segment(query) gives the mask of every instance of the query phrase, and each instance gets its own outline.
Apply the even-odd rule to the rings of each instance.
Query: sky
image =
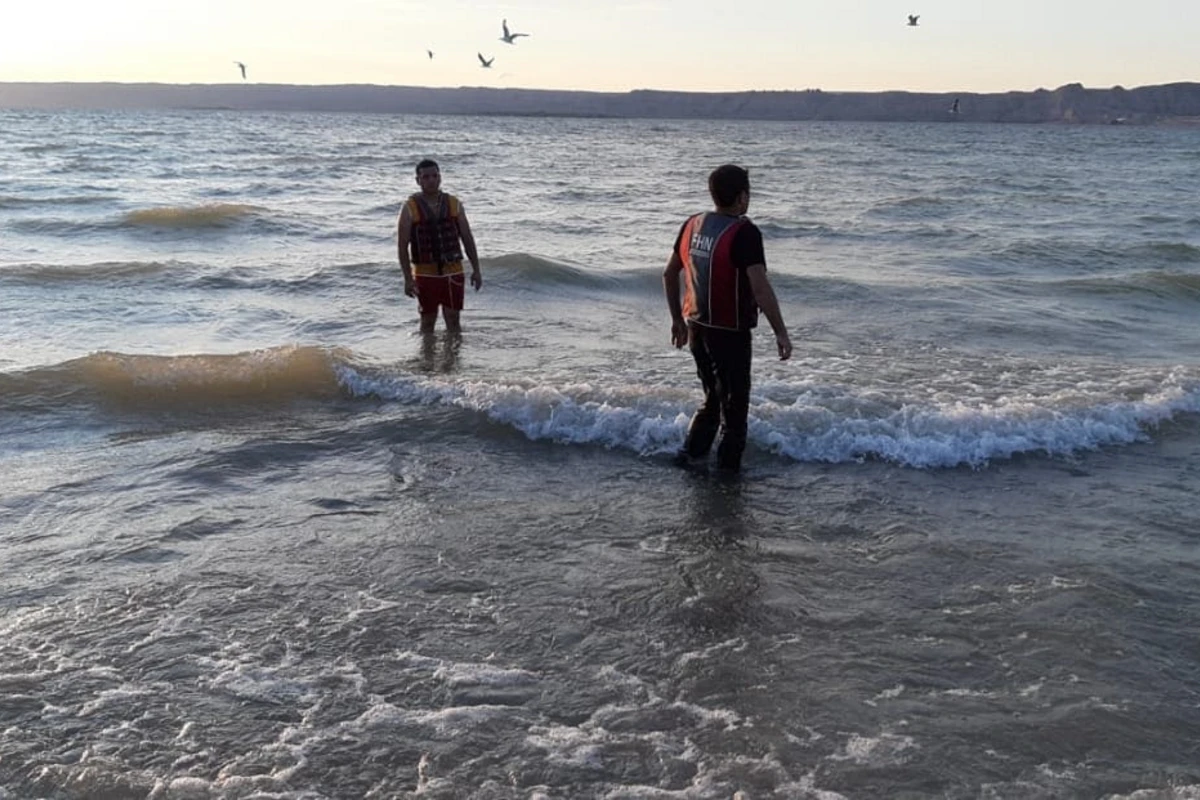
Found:
[[[1004,0],[565,0],[196,0],[4,0],[0,20],[0,81],[95,81],[220,84],[243,81],[235,61],[246,63],[248,83],[363,84],[421,86],[485,86],[605,91],[648,89],[695,91],[772,90],[986,92],[1051,88],[1077,82],[1096,89],[1200,80],[1200,3],[1196,0]],[[503,18],[512,30],[530,34],[511,45],[499,41]],[[496,60],[490,69],[481,68],[477,53]],[[907,26],[908,14],[920,14],[917,27]]]

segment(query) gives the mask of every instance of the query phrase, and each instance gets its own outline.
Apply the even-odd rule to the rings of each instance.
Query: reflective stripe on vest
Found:
[[[460,205],[458,199],[442,192],[436,209],[431,206],[423,195],[418,193],[411,196],[407,202],[412,224],[410,235],[410,246],[411,260],[415,267],[428,266],[436,267],[436,273],[441,274],[444,268],[453,264],[461,264],[463,258],[459,242],[458,220]]]
[[[685,269],[685,278],[683,312],[686,319],[699,324],[723,329],[738,330],[750,327],[753,321],[741,318],[739,311],[741,307],[739,271],[732,260],[732,245],[738,231],[746,221],[742,218],[713,213],[693,215],[686,224],[680,242],[680,256]]]

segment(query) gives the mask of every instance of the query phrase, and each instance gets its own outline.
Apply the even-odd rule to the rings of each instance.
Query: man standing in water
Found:
[[[704,400],[691,419],[685,442],[676,459],[681,465],[708,455],[720,426],[721,438],[717,452],[718,467],[732,472],[739,471],[747,434],[752,350],[751,336],[760,308],[774,331],[780,360],[790,359],[792,347],[773,288],[767,277],[761,231],[745,215],[749,205],[750,189],[748,170],[731,164],[718,167],[709,175],[708,186],[716,211],[696,214],[683,223],[662,280],[672,320],[671,339],[677,349],[689,344],[704,391]],[[683,296],[681,305],[681,273]]]
[[[426,159],[416,165],[416,180],[422,191],[410,196],[402,207],[398,221],[398,257],[403,274],[405,295],[418,298],[421,332],[430,334],[434,329],[440,306],[447,330],[453,333],[460,332],[460,312],[464,306],[465,278],[463,264],[463,250],[472,267],[470,281],[476,292],[481,288],[482,280],[476,246],[463,206],[455,196],[440,191],[440,170],[436,162]]]

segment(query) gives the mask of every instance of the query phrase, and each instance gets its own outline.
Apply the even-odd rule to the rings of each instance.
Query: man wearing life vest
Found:
[[[720,427],[721,437],[717,452],[718,468],[739,471],[746,442],[752,350],[751,336],[760,308],[775,334],[779,359],[788,360],[793,349],[772,287],[767,277],[761,231],[746,217],[751,189],[747,170],[732,164],[719,167],[709,175],[708,186],[716,211],[693,215],[682,225],[669,262],[663,273],[663,284],[672,321],[670,338],[676,348],[690,347],[704,391],[704,401],[692,417],[685,441],[676,459],[681,465],[708,455]]]
[[[434,331],[439,306],[448,331],[460,331],[460,312],[464,305],[465,278],[463,264],[463,251],[473,267],[470,280],[476,292],[481,288],[482,282],[476,246],[463,206],[457,197],[440,191],[440,170],[436,162],[426,159],[416,166],[416,180],[422,191],[410,196],[402,206],[397,225],[398,257],[404,276],[404,295],[417,298],[422,332]]]

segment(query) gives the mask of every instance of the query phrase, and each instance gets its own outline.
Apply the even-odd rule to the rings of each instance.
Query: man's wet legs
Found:
[[[705,400],[693,415],[681,455],[694,459],[707,455],[720,429],[720,440],[717,454],[718,468],[734,471],[740,469],[741,458],[746,444],[750,381],[751,349],[751,336],[749,331],[723,331],[698,327],[693,330],[690,346],[705,395]]]
[[[710,351],[714,357],[721,400],[722,428],[717,450],[717,466],[722,470],[739,471],[747,439],[751,362],[751,335],[749,331],[728,332],[718,331],[710,343]]]
[[[706,456],[709,452],[718,430],[721,418],[721,404],[716,367],[710,355],[704,333],[692,332],[690,346],[704,393],[704,399],[700,407],[695,411],[689,424],[681,455],[691,459],[696,459]]]

